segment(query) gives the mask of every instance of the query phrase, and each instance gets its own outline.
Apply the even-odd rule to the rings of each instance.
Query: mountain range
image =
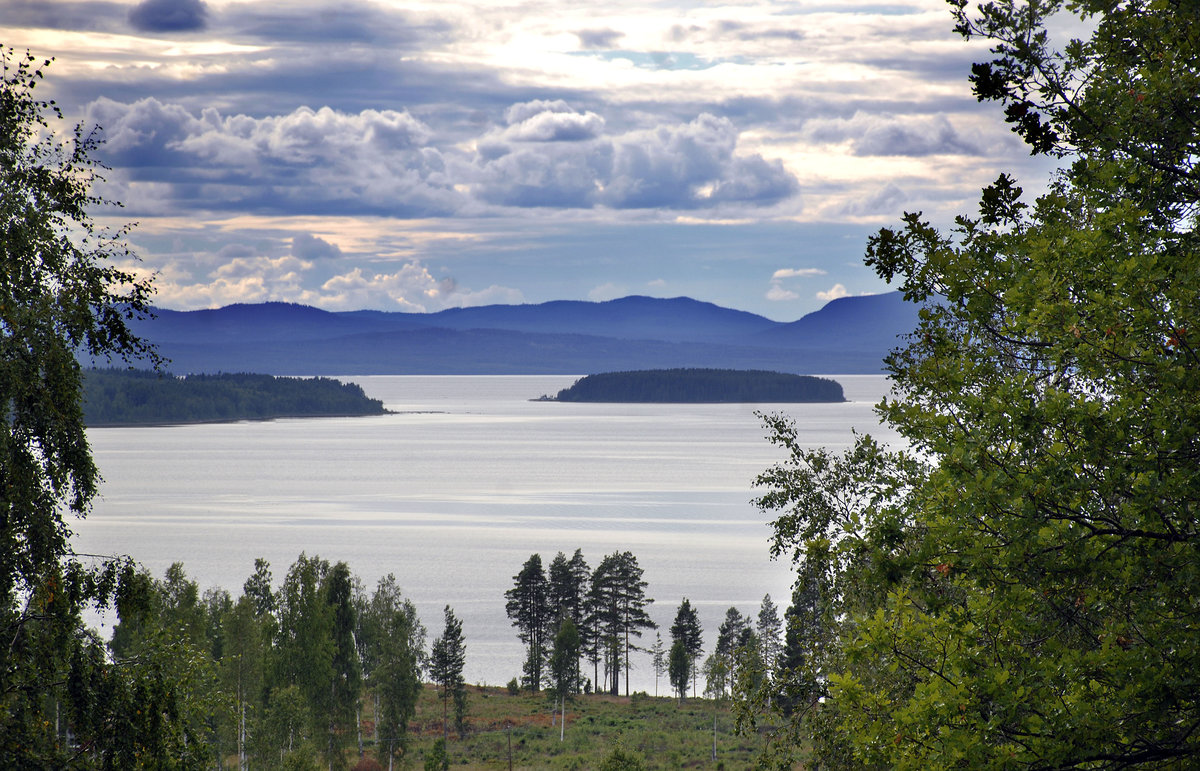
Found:
[[[332,312],[289,303],[238,304],[210,310],[182,311],[157,309],[155,318],[134,323],[134,332],[156,345],[174,373],[254,372],[283,375],[450,374],[586,374],[610,371],[671,368],[763,369],[800,374],[869,374],[881,372],[883,358],[917,322],[917,309],[897,293],[839,298],[794,322],[780,322],[684,297],[668,299],[634,296],[603,302],[561,301],[524,305],[497,305],[449,309],[434,313],[364,311]]]

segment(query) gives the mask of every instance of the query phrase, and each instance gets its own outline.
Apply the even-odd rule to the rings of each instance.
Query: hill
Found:
[[[527,305],[498,305],[453,309],[428,314],[369,311],[331,312],[300,305],[271,303],[195,311],[159,310],[157,318],[136,323],[134,332],[157,345],[177,373],[203,373],[251,371],[282,375],[446,374],[569,374],[661,368],[758,369],[800,374],[881,372],[883,356],[917,323],[917,309],[892,294],[839,299],[797,321],[787,323],[686,298],[663,299],[635,296],[606,302],[561,301]]]
[[[758,403],[843,402],[844,397],[841,385],[831,379],[756,370],[680,369],[660,370],[606,373],[586,376],[558,393],[553,401],[574,402],[691,403]]]

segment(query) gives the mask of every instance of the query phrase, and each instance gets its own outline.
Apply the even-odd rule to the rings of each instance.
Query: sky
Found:
[[[1007,171],[1032,192],[1043,187],[1049,170],[1006,128],[1000,105],[977,103],[967,82],[971,63],[986,59],[986,46],[958,37],[944,0],[653,1],[445,0],[422,2],[347,0],[0,0],[0,43],[55,59],[40,90],[105,141],[97,156],[111,168],[95,191],[125,207],[95,212],[103,223],[137,222],[129,240],[141,260],[130,268],[154,276],[157,306],[181,310],[270,301],[298,302],[330,310],[376,309],[425,313],[458,306],[612,299],[629,295],[686,296],[782,321],[794,320],[841,296],[889,290],[862,261],[868,236],[915,210],[942,227],[976,211],[979,189]]]

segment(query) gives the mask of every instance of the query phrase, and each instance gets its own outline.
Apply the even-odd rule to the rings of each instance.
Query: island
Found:
[[[645,403],[782,403],[845,402],[842,387],[837,381],[825,378],[759,370],[694,369],[661,369],[603,373],[583,377],[553,397],[543,396],[543,401],[574,402]]]
[[[84,372],[84,419],[89,427],[221,422],[298,417],[333,417],[378,415],[387,413],[380,400],[367,397],[360,386],[328,378],[283,377],[261,374],[209,374],[181,376],[145,370],[89,369]]]

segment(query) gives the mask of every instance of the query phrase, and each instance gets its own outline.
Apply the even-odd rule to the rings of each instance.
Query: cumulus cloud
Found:
[[[815,294],[817,298],[826,302],[845,297],[850,295],[849,291],[840,283],[836,283],[829,290],[823,291],[819,291]]]
[[[525,301],[520,290],[496,285],[480,290],[463,289],[452,277],[436,277],[419,261],[414,260],[396,265],[394,269],[377,271],[354,267],[329,274],[329,257],[334,253],[341,254],[337,247],[314,236],[293,236],[293,253],[270,257],[242,244],[228,244],[216,254],[216,266],[206,270],[199,265],[213,263],[212,255],[193,256],[187,260],[176,260],[163,267],[156,278],[156,301],[167,307],[188,308],[216,307],[236,303],[279,301],[298,302],[331,310],[370,308],[415,312],[435,311],[450,307],[498,303],[520,303]],[[307,253],[312,259],[298,257],[297,251]]]
[[[89,106],[88,120],[103,127],[106,141],[104,152],[112,165],[124,168],[134,181],[168,183],[179,204],[256,211],[304,213],[369,213],[414,216],[450,213],[463,203],[445,173],[445,160],[440,150],[427,146],[433,132],[423,123],[406,112],[370,109],[351,114],[324,108],[300,107],[287,114],[259,118],[241,114],[226,117],[214,108],[205,108],[198,117],[182,107],[147,98],[128,105],[100,98]]]
[[[141,31],[150,32],[170,32],[203,30],[206,26],[207,7],[203,0],[143,0],[129,11],[128,18],[132,26]]]
[[[436,279],[420,262],[411,262],[392,273],[368,273],[359,268],[331,278],[322,285],[317,302],[321,307],[334,310],[343,310],[367,307],[423,312],[445,308],[496,303],[520,303],[524,299],[518,290],[493,285],[485,290],[474,292],[461,290],[452,279]]]
[[[919,157],[938,154],[978,154],[982,151],[974,144],[963,138],[945,115],[927,116],[895,116],[857,112],[850,118],[813,119],[806,124],[804,134],[809,140],[825,143],[849,143],[855,156],[910,156]]]
[[[496,137],[500,140],[539,142],[562,141],[578,141],[595,138],[601,134],[605,125],[603,118],[592,112],[578,113],[562,100],[550,101],[538,100],[514,105],[505,112],[509,126]]]
[[[457,145],[437,146],[435,131],[405,111],[367,109],[356,113],[301,107],[280,116],[225,115],[209,107],[196,114],[181,106],[147,98],[128,105],[101,98],[89,105],[88,120],[104,127],[106,159],[136,183],[166,184],[180,208],[218,207],[243,211],[328,214],[351,213],[412,217],[447,215],[464,211],[475,197],[487,204],[516,207],[643,209],[647,208],[692,209],[729,205],[772,205],[797,193],[798,183],[779,161],[737,152],[739,132],[729,119],[703,113],[692,121],[620,133],[608,133],[604,119],[591,111],[578,111],[562,100],[537,100],[512,104],[505,112],[506,126],[485,130],[470,156]]]
[[[703,113],[689,123],[594,137],[591,141],[525,147],[515,144],[500,151],[493,147],[479,153],[476,162],[478,195],[489,202],[511,206],[534,206],[609,207],[615,209],[658,208],[694,209],[727,203],[772,204],[790,196],[798,190],[796,179],[776,160],[771,162],[760,155],[736,155],[738,132],[730,120]],[[546,114],[564,116],[557,106],[552,114],[544,104],[538,113],[530,115],[530,105],[517,105],[509,111],[509,120],[523,124]]]
[[[779,283],[773,283],[765,295],[766,299],[773,301],[789,301],[799,299],[800,295],[793,291],[783,288]]]

